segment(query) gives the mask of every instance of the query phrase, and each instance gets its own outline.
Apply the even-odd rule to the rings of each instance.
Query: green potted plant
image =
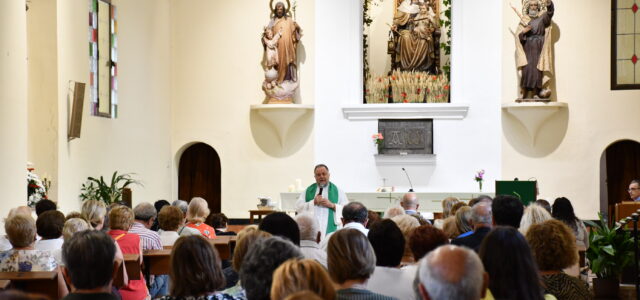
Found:
[[[610,228],[600,212],[599,215],[599,222],[585,221],[586,224],[592,228],[589,237],[589,247],[586,252],[586,256],[589,262],[590,270],[598,277],[593,280],[594,291],[596,298],[618,298],[620,276],[623,270],[634,263],[634,240],[630,233],[622,228],[624,226],[619,223]]]
[[[133,184],[143,185],[137,180],[133,179],[131,173],[125,174],[120,174],[116,171],[112,176],[110,182],[106,182],[102,175],[98,178],[88,177],[86,182],[82,184],[81,191],[79,198],[83,201],[92,199],[103,201],[107,205],[121,201],[123,192],[124,189]]]

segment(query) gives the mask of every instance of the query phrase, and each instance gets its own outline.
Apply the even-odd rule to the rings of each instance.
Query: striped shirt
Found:
[[[158,233],[148,229],[138,222],[134,222],[132,226],[128,232],[130,233],[139,234],[142,245],[143,250],[162,250],[163,248],[161,240]]]

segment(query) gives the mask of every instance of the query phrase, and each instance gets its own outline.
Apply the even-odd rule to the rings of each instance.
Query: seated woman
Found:
[[[415,299],[415,294],[413,287],[413,282],[417,269],[415,265],[412,265],[401,268],[401,261],[405,252],[405,239],[401,230],[392,220],[386,219],[372,225],[368,234],[368,238],[374,251],[376,258],[376,266],[374,271],[367,283],[367,289],[380,294],[403,299]],[[396,282],[393,284],[387,284],[390,282]]]
[[[400,215],[390,219],[395,222],[401,231],[404,237],[405,241],[405,245],[403,257],[402,262],[406,264],[409,263],[409,264],[414,262],[412,253],[408,245],[409,238],[414,229],[420,226],[418,219],[409,215]]]
[[[137,234],[129,233],[128,232],[134,221],[134,214],[131,208],[124,206],[116,206],[109,212],[109,224],[111,229],[108,233],[116,242],[119,246],[124,254],[139,254],[141,265],[143,256],[140,238]],[[129,280],[127,285],[119,289],[121,295],[123,300],[139,300],[147,298],[149,294],[144,277],[141,272],[139,280]]]
[[[470,206],[462,206],[455,214],[457,232],[460,234],[455,238],[460,238],[468,236],[474,233],[472,224],[471,223],[471,219],[472,211]]]
[[[282,300],[294,293],[302,291],[311,291],[318,295],[323,299],[328,300],[333,300],[337,296],[331,280],[328,274],[322,265],[316,261],[311,259],[290,259],[281,265],[274,271],[270,297],[271,300]]]
[[[539,224],[532,225],[527,232],[526,237],[541,274],[545,292],[554,295],[558,300],[567,299],[592,299],[587,283],[576,277],[571,276],[563,272],[562,270],[575,264],[578,259],[578,254],[575,243],[575,238],[570,228],[560,221],[556,220],[549,220]]]
[[[449,240],[445,233],[439,229],[434,226],[428,225],[423,225],[413,230],[410,236],[409,241],[409,247],[413,255],[415,261],[417,262],[425,256],[430,252],[435,249],[442,245],[448,244]]]
[[[375,269],[376,259],[373,249],[366,236],[356,229],[342,229],[337,231],[330,237],[327,248],[328,264],[328,270],[330,275],[337,287],[337,299],[353,299],[366,300],[370,299],[385,300],[397,299],[372,292],[366,289],[366,285],[369,278]]]
[[[546,211],[544,207],[536,204],[531,204],[525,208],[523,215],[521,219],[519,230],[521,234],[525,235],[531,225],[538,224],[548,220],[553,219],[551,215]]]
[[[444,221],[446,218],[450,217],[452,208],[455,204],[460,202],[459,198],[453,197],[448,197],[444,199],[443,199],[441,203],[442,205],[442,218],[440,219],[436,219],[434,222],[434,226],[439,229],[443,229]]]
[[[555,200],[552,207],[552,216],[556,219],[561,221],[571,228],[575,236],[576,244],[577,246],[587,248],[589,247],[589,235],[583,222],[576,217],[574,211],[573,207],[571,203],[568,199],[564,197],[560,197]]]
[[[226,288],[223,292],[235,297],[240,297],[244,295],[244,291],[239,280],[239,274],[245,255],[251,247],[258,239],[271,237],[270,233],[264,231],[258,230],[256,225],[249,225],[239,232],[235,248],[234,248],[231,266],[223,269],[226,283]]]
[[[213,245],[202,236],[194,235],[181,237],[177,240],[172,249],[170,259],[170,265],[171,267],[169,275],[171,284],[169,292],[170,296],[165,296],[158,299],[164,300],[187,299],[211,300],[216,299],[236,299],[216,292],[225,286],[225,284],[219,256]]]
[[[191,228],[198,230],[200,234],[207,238],[212,238],[216,238],[215,229],[205,223],[204,223],[206,219],[210,212],[208,205],[205,199],[199,197],[195,197],[190,201],[186,215],[186,227]],[[179,234],[183,235],[182,233]]]
[[[235,236],[236,234],[235,232],[231,231],[227,231],[228,218],[227,217],[224,213],[215,213],[217,214],[212,214],[207,217],[207,219],[205,223],[214,228],[215,230],[216,235],[231,235]]]
[[[35,222],[30,215],[17,214],[5,220],[5,231],[10,242],[13,248],[9,250],[0,252],[0,272],[18,272],[41,271],[54,271],[58,272],[58,293],[59,297],[65,297],[68,291],[59,267],[53,254],[49,251],[34,250],[34,246],[36,239],[36,227]]]
[[[158,222],[160,230],[158,232],[163,246],[173,246],[176,240],[180,237],[177,231],[183,226],[184,219],[184,215],[181,210],[177,207],[168,205],[161,208],[158,214]]]
[[[540,276],[536,265],[526,240],[515,228],[509,226],[501,227],[496,228],[485,237],[480,247],[479,255],[482,261],[486,271],[489,275],[489,290],[484,300],[495,299],[511,299],[532,300],[555,299],[555,297],[548,295],[543,295],[543,288],[540,283]]]
[[[54,210],[50,210],[44,212],[39,215],[36,221],[36,227],[37,233],[42,239],[37,240],[34,247],[36,250],[49,251],[53,254],[58,264],[62,263],[61,251],[63,242],[62,233],[65,221],[65,216],[60,211]]]
[[[83,202],[81,209],[81,217],[87,221],[95,230],[102,230],[104,226],[105,218],[107,211],[106,206],[103,201],[93,200],[87,200]]]

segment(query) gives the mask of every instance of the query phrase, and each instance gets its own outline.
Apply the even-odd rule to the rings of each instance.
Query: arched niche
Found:
[[[600,211],[607,216],[611,222],[613,219],[615,204],[630,199],[627,191],[630,181],[640,177],[640,143],[633,140],[626,139],[619,140],[611,144],[603,151],[600,161]]]
[[[178,199],[182,199],[188,201],[194,197],[201,197],[207,200],[211,213],[217,213],[221,212],[221,165],[220,158],[214,148],[207,144],[199,142],[188,145],[179,155],[178,168]]]

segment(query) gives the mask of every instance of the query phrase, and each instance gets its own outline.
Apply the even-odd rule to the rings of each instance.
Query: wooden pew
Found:
[[[218,252],[219,255],[221,260],[227,260],[231,258],[231,236],[218,236],[214,239],[209,240],[215,247]]]
[[[8,289],[9,285],[10,287],[11,281],[9,280],[0,280],[0,290],[4,290]]]
[[[141,268],[139,254],[124,254],[125,266],[126,270],[129,280],[140,280]]]
[[[30,293],[41,294],[45,295],[51,299],[58,299],[58,275],[57,271],[45,272],[0,272],[0,281],[11,281],[10,287]]]
[[[149,272],[150,275],[156,275],[169,274],[170,266],[170,255],[172,250],[172,246],[164,246],[162,250],[148,250],[144,252],[143,256],[145,269]],[[214,239],[209,240],[211,244],[215,247],[219,254],[221,260],[230,259],[231,257],[232,243],[232,239],[234,240],[233,244],[235,244],[235,239],[231,236],[219,236]],[[127,266],[127,272],[128,270],[128,264]]]
[[[156,275],[169,274],[170,266],[170,258],[171,250],[167,249],[161,250],[148,250],[144,252],[143,257],[145,269],[149,272],[150,275]]]

